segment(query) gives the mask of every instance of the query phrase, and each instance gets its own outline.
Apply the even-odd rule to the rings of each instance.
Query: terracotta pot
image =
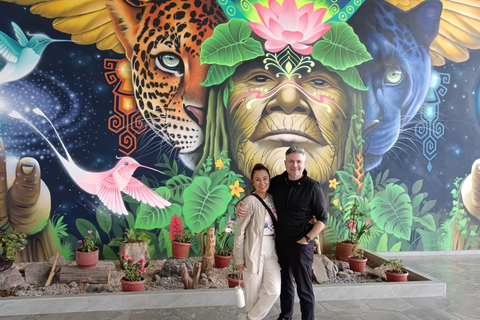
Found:
[[[214,257],[215,265],[216,268],[224,268],[229,266],[232,255],[226,256],[222,256],[215,253]]]
[[[145,260],[144,268],[148,266],[150,261],[150,256],[148,250],[148,244],[144,241],[132,241],[130,242],[121,242],[119,245],[119,253],[120,265],[122,269],[124,269],[123,262],[123,257],[124,253],[130,256],[130,258],[138,262],[141,258]]]
[[[186,243],[174,241],[172,241],[172,255],[174,258],[185,259],[187,256],[189,252],[190,246],[193,244],[191,243]]]
[[[78,268],[83,269],[87,269],[94,268],[98,262],[99,258],[99,251],[98,247],[97,250],[90,252],[83,252],[81,251],[81,247],[76,248],[76,261]]]
[[[354,244],[350,243],[341,242],[337,242],[336,245],[336,258],[340,260],[347,261],[348,261],[348,257],[352,255],[352,251],[354,247]]]
[[[5,272],[11,269],[14,262],[13,260],[9,260],[5,261],[0,260],[0,273],[3,272]]]
[[[227,275],[228,287],[231,288],[235,288],[237,286],[241,285],[241,287],[244,287],[244,283],[243,279],[241,280],[232,277],[235,275],[231,274],[229,274]]]
[[[129,281],[124,277],[120,279],[122,286],[122,291],[125,292],[134,292],[143,291],[144,285],[146,281],[145,277],[144,279],[143,277],[141,281]]]
[[[363,272],[366,266],[366,264],[368,260],[367,258],[362,259],[358,259],[350,257],[348,257],[348,260],[350,268],[353,271],[359,272]]]
[[[402,269],[403,273],[400,274],[391,272],[391,270],[386,270],[385,272],[387,280],[387,282],[407,282],[409,273],[406,270]]]

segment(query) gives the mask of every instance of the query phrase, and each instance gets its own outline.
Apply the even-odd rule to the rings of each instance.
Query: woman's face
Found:
[[[254,186],[256,192],[259,193],[266,193],[270,185],[270,177],[267,171],[265,170],[258,170],[253,173],[252,185]]]
[[[275,68],[265,69],[262,59],[241,66],[233,77],[234,87],[228,99],[228,126],[230,130],[230,149],[239,168],[245,175],[249,174],[255,163],[263,163],[270,169],[273,176],[284,172],[285,151],[292,145],[302,146],[307,152],[306,168],[310,176],[321,183],[325,183],[341,168],[350,117],[350,107],[344,83],[334,74],[321,66],[315,66],[308,72],[301,71],[290,78],[282,74]]]

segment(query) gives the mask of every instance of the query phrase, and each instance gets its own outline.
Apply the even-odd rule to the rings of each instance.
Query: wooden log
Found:
[[[55,269],[58,261],[59,253],[60,252],[57,252],[55,260],[53,264],[48,278],[47,279],[46,284],[45,282],[45,287],[48,287],[51,283],[52,280],[56,273],[55,274]]]
[[[199,280],[201,271],[201,264],[202,263],[198,262],[194,264],[192,278],[189,274],[185,263],[182,263],[181,268],[180,266],[181,277],[182,281],[184,284],[185,289],[197,289],[198,287]]]
[[[213,228],[207,228],[207,235],[206,244],[204,252],[202,252],[202,268],[201,272],[206,274],[207,276],[211,276],[213,272],[214,255],[215,249],[216,236],[215,235],[215,229]]]
[[[95,267],[90,269],[79,269],[76,265],[70,266],[63,266],[60,272],[60,282],[69,283],[73,281],[80,283],[108,283],[110,279],[111,274],[111,270],[115,270],[115,264],[110,261],[99,261]]]
[[[316,249],[316,253],[319,254],[321,254],[321,244],[318,236],[314,238],[314,245]]]

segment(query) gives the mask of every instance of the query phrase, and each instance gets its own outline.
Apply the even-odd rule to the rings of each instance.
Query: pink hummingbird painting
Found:
[[[8,116],[24,121],[34,128],[48,143],[51,146],[70,176],[81,189],[91,194],[97,195],[103,204],[110,210],[115,213],[122,215],[129,215],[124,203],[121,192],[129,195],[135,199],[153,207],[164,208],[172,204],[164,199],[145,185],[140,181],[132,176],[135,170],[140,167],[148,169],[162,173],[155,169],[140,164],[131,157],[122,157],[112,170],[104,172],[90,172],[82,169],[75,164],[53,124],[43,112],[36,107],[33,112],[45,118],[53,128],[66,154],[67,159],[58,152],[53,145],[35,126],[16,111],[12,111]]]

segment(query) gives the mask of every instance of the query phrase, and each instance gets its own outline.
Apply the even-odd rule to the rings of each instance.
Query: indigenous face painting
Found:
[[[246,176],[251,171],[253,164],[261,162],[271,169],[273,176],[285,171],[284,158],[285,151],[292,145],[299,145],[304,147],[312,161],[308,161],[306,169],[312,177],[322,183],[327,182],[343,164],[347,134],[353,109],[347,93],[353,86],[361,90],[365,89],[359,76],[347,79],[338,69],[349,69],[352,73],[356,66],[371,57],[346,23],[325,24],[323,19],[327,10],[323,8],[315,9],[313,2],[300,7],[292,0],[288,0],[281,5],[274,1],[269,1],[269,8],[256,3],[255,8],[261,21],[246,23],[242,21],[231,20],[224,32],[240,31],[253,37],[248,40],[252,60],[238,62],[232,76],[226,81],[229,85],[225,107],[227,124],[229,131],[229,145],[232,156],[240,171]],[[347,57],[348,47],[339,46],[341,38],[335,36],[336,31],[351,37],[349,46],[359,47],[357,59],[342,59],[341,55],[333,56],[336,49]],[[225,52],[223,60],[235,59],[235,55]],[[209,50],[210,41],[206,41],[204,49]],[[326,36],[326,41],[321,45],[321,39]],[[245,55],[241,55],[240,60],[244,59]]]

